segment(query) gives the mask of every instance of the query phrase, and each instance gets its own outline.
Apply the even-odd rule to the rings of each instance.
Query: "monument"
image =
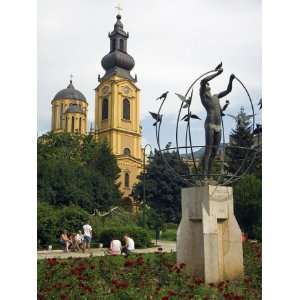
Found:
[[[201,75],[191,85],[184,96],[176,93],[182,102],[178,113],[176,127],[176,146],[167,150],[177,150],[178,159],[182,159],[181,150],[190,151],[194,167],[193,171],[187,177],[172,170],[186,182],[189,183],[189,187],[181,189],[182,218],[177,233],[176,255],[178,264],[182,263],[186,265],[185,269],[188,273],[202,276],[205,282],[210,283],[241,278],[244,272],[243,262],[242,233],[234,214],[234,207],[233,190],[230,184],[243,176],[250,166],[243,169],[243,173],[227,174],[223,171],[219,174],[212,174],[212,167],[223,136],[223,140],[225,141],[222,117],[226,115],[222,112],[229,106],[229,101],[221,108],[220,99],[231,93],[233,80],[237,80],[244,88],[248,96],[252,108],[253,126],[255,117],[251,98],[245,86],[235,75],[231,73],[227,89],[217,94],[212,94],[208,82],[221,74],[223,70],[221,63],[214,69]],[[202,120],[191,112],[191,106],[193,92],[192,88],[200,80],[200,100],[206,110],[207,114],[204,126],[205,130],[205,146],[194,146],[192,140],[190,118]],[[159,150],[163,159],[165,150],[160,147],[160,130],[163,118],[162,110],[166,97],[162,101],[157,113],[151,113],[152,117],[157,121],[153,124],[156,128],[156,137]],[[185,120],[185,146],[180,146],[179,141],[179,124],[180,120]],[[200,171],[200,163],[195,160],[194,149],[204,147],[204,153],[202,161],[202,171]],[[187,107],[187,114],[181,119],[181,111]],[[251,165],[254,161],[255,155],[251,159],[246,161]],[[247,149],[250,153],[254,153],[255,149]],[[165,159],[166,167],[172,168]],[[235,147],[233,144],[228,147]]]

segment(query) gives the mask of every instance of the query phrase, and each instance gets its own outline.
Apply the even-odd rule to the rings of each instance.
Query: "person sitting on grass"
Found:
[[[115,238],[117,237],[113,237],[110,244],[110,248],[106,252],[106,254],[111,255],[120,255],[121,253],[122,248],[121,241],[117,239]]]
[[[64,247],[64,252],[69,252],[69,247],[71,244],[71,242],[69,238],[66,230],[64,230],[61,235],[60,238],[60,242]]]
[[[125,246],[122,249],[122,253],[123,253],[127,256],[132,252],[135,250],[135,244],[133,239],[128,236],[128,234],[125,234],[124,237],[125,242]]]

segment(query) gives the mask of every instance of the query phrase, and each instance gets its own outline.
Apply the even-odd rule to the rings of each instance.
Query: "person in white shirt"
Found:
[[[84,240],[84,244],[83,242],[84,247],[83,248],[83,252],[84,252],[86,248],[90,249],[90,245],[92,237],[92,228],[89,224],[85,224],[84,226],[83,224],[83,229],[84,235],[83,233]]]
[[[107,253],[107,254],[112,255],[120,255],[121,253],[122,248],[121,241],[116,239],[117,238],[113,238],[110,244],[110,247]]]
[[[126,234],[125,236],[124,234],[125,246],[124,248],[123,246],[122,252],[126,254],[124,255],[129,255],[129,253],[134,251],[135,249],[135,247],[134,240],[131,238]]]
[[[77,234],[75,236],[75,241],[79,248],[81,248],[83,250],[84,237],[80,229]]]

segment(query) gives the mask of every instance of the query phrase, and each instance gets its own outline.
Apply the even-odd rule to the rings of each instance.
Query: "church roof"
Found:
[[[75,89],[73,85],[72,80],[70,80],[70,83],[67,88],[60,91],[56,94],[53,100],[67,99],[71,99],[85,101],[86,103],[86,99],[85,97],[79,90]]]
[[[127,53],[127,40],[130,35],[123,30],[123,25],[121,21],[121,16],[117,14],[117,20],[114,26],[114,30],[109,34],[110,42],[110,52],[102,58],[101,63],[106,72],[102,79],[105,79],[113,75],[118,75],[122,77],[130,80],[134,80],[130,73],[130,71],[134,68],[135,62],[133,57]]]

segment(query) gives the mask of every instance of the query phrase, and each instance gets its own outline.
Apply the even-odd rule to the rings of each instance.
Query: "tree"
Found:
[[[38,178],[37,184],[38,196],[38,201],[43,201],[55,206],[62,206],[77,205],[92,213],[95,209],[104,210],[120,200],[121,196],[116,182],[120,171],[117,165],[117,161],[107,143],[96,143],[94,139],[90,134],[86,136],[82,135],[65,133],[49,133],[38,138],[37,152],[38,164],[38,168],[37,172]]]
[[[146,204],[153,208],[157,214],[161,216],[167,222],[172,222],[179,223],[181,215],[181,188],[186,187],[187,185],[179,174],[183,175],[188,173],[188,166],[180,160],[178,158],[176,152],[166,152],[163,154],[169,165],[168,167],[159,152],[155,151],[154,155],[150,160],[149,164],[146,167],[145,183],[146,193]],[[143,187],[144,183],[143,178],[143,173],[138,177],[141,181],[134,186],[133,193],[134,198],[139,202],[143,202]]]
[[[233,187],[234,199],[234,207],[235,215],[239,224],[241,228],[244,232],[248,233],[249,237],[261,240],[262,211],[262,184],[261,179],[257,178],[253,175],[246,175],[239,180]]]
[[[255,152],[249,149],[253,149],[253,144],[254,144],[252,131],[249,125],[249,121],[244,121],[243,127],[237,122],[236,128],[232,130],[230,137],[230,143],[229,147],[226,147],[225,153],[227,162],[225,166],[225,170],[231,174],[235,174],[238,170],[238,175],[242,173],[247,169],[252,159]]]

